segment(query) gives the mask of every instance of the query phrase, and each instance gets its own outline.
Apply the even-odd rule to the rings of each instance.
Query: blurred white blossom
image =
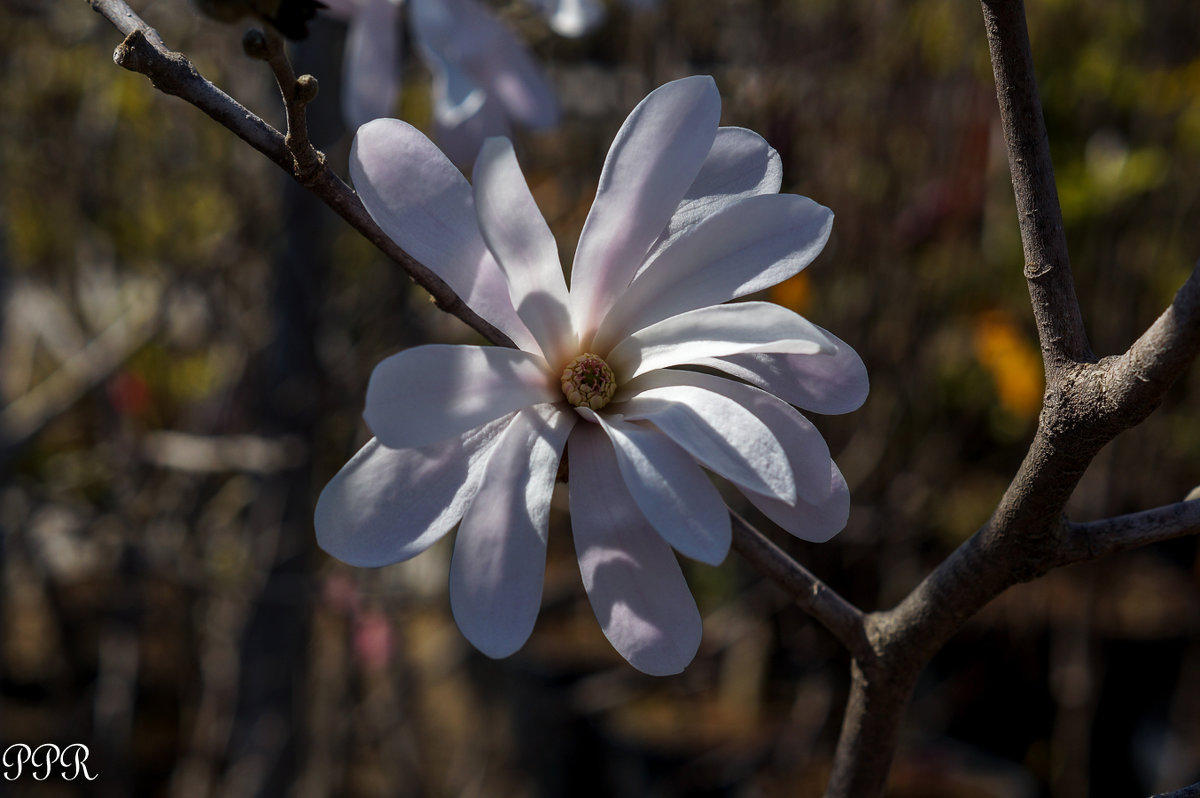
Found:
[[[559,109],[554,90],[520,40],[476,0],[406,0],[407,21],[417,51],[433,74],[433,104],[435,135],[443,151],[460,165],[470,165],[486,137],[511,134],[513,125],[535,129],[553,126],[558,123]],[[354,129],[373,119],[392,116],[400,84],[401,0],[330,0],[330,13],[347,21],[348,28],[343,66],[343,115],[347,124]]]

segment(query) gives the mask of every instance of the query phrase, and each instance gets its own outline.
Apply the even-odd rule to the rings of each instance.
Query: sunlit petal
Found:
[[[696,76],[668,83],[648,95],[629,115],[612,144],[600,178],[597,195],[580,236],[571,278],[571,292],[576,325],[585,341],[639,269],[649,249],[669,221],[712,146],[720,114],[720,98],[712,77]]]
[[[548,381],[545,362],[538,356],[509,348],[441,345],[427,345],[405,350],[382,361],[373,372],[368,386],[364,419],[381,442],[394,448],[419,447],[451,437],[524,407],[562,400],[561,392]]]
[[[569,442],[571,525],[583,583],[596,616],[607,639],[635,668],[652,675],[667,675],[681,672],[696,654],[703,630],[699,613],[672,550],[638,510],[621,477],[611,443],[598,425],[583,423],[575,426]]]
[[[498,437],[512,420],[509,415],[461,435],[421,449],[389,449],[373,438],[338,472],[322,491],[313,517],[318,544],[331,555],[353,566],[378,567],[409,559],[432,545],[458,522],[475,493],[487,459]]]
[[[478,227],[471,187],[458,169],[422,133],[403,121],[379,118],[362,126],[353,140],[349,168],[356,189],[372,218],[393,241],[447,283],[475,312],[507,334],[522,348],[537,352],[537,344],[519,317],[508,296],[503,275],[487,248]]]
[[[632,283],[603,322],[593,345],[602,350],[628,333],[686,311],[718,304],[770,287],[798,273],[820,253],[829,237],[833,216],[829,210],[807,198],[788,194],[770,194],[751,197],[733,204],[695,224],[671,243]]]
[[[599,415],[587,408],[580,408],[579,413],[602,427],[612,441],[619,469],[627,489],[645,517],[664,539],[682,554],[712,565],[720,564],[727,554],[732,536],[728,510],[709,478],[686,451],[661,432],[650,427],[627,422],[612,414]]]
[[[733,397],[708,389],[707,381],[689,381],[691,373],[664,369],[644,375],[629,390],[635,393],[631,399],[613,407],[629,420],[644,420],[653,424],[706,467],[742,487],[790,502],[795,499],[796,491],[792,470],[783,446],[774,433],[752,410]],[[730,382],[719,378],[709,378],[714,381]]]
[[[747,129],[736,127],[720,127],[703,165],[651,251],[656,252],[694,224],[725,207],[749,196],[778,193],[782,181],[782,164],[778,153],[758,134]]]
[[[735,434],[740,435],[737,451],[748,461],[760,465],[764,479],[774,485],[786,478],[789,485],[787,491],[757,489],[747,482],[728,476],[730,480],[740,487],[790,503],[797,497],[817,501],[827,494],[830,451],[819,431],[790,404],[757,388],[715,375],[674,369],[647,373],[623,389],[634,396],[630,401],[615,406],[623,411],[649,404],[652,409],[668,398],[678,403],[686,403],[691,410],[733,442]],[[758,423],[738,425],[739,413],[747,414]],[[786,457],[787,468],[779,469],[777,454]],[[700,440],[707,431],[697,429],[693,440]],[[722,398],[724,402],[713,402],[713,396]]]
[[[775,304],[762,302],[744,302],[702,308],[684,313],[656,323],[625,338],[605,358],[619,379],[626,380],[655,369],[695,362],[699,359],[762,351],[807,354],[831,351],[833,346],[820,328],[795,313]]]
[[[719,369],[759,387],[801,408],[823,414],[842,414],[858,409],[867,398],[869,387],[869,378],[862,360],[851,347],[823,329],[822,334],[836,346],[836,352],[813,355],[756,353],[697,360],[697,364]]]
[[[482,233],[505,275],[511,300],[526,325],[539,343],[548,360],[557,365],[570,357],[569,350],[576,346],[570,319],[566,284],[559,261],[557,245],[526,184],[515,156],[511,142],[505,138],[487,139],[480,152],[473,175],[476,208]]]
[[[457,534],[450,572],[450,595],[452,611],[462,633],[483,653],[496,658],[508,656],[522,646],[533,629],[542,593],[551,496],[567,435],[579,418],[575,413],[547,405],[520,411],[497,441],[487,462],[479,488],[465,514]]]
[[[850,494],[844,478],[834,462],[830,460],[828,464],[830,472],[826,487],[817,495],[799,498],[793,505],[757,493],[742,491],[747,499],[776,524],[794,536],[807,541],[817,543],[826,542],[846,527],[850,510]]]

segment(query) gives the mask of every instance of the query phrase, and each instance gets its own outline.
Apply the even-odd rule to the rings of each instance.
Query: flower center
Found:
[[[568,402],[574,406],[586,406],[594,410],[599,410],[611,400],[616,391],[616,379],[608,364],[600,357],[591,353],[584,353],[572,360],[563,371],[561,379],[561,388]]]

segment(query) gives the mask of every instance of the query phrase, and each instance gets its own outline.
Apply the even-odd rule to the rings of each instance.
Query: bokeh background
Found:
[[[700,655],[681,677],[649,678],[628,667],[604,641],[582,592],[563,506],[554,513],[543,609],[531,641],[509,660],[491,661],[474,651],[455,630],[445,594],[449,547],[373,572],[345,567],[316,548],[310,514],[320,488],[368,436],[359,416],[370,369],[384,356],[418,343],[476,341],[338,218],[224,129],[110,61],[120,35],[82,1],[0,0],[0,568],[0,743],[86,743],[96,782],[0,781],[0,794],[19,796],[368,796],[506,798],[820,795],[845,701],[849,661],[833,639],[734,554],[720,568],[684,563],[706,623]],[[1035,426],[1043,386],[980,12],[961,0],[664,0],[655,9],[612,1],[605,25],[582,40],[557,38],[528,6],[509,0],[490,4],[529,43],[559,91],[565,118],[558,130],[518,136],[518,157],[569,263],[610,140],[625,115],[653,86],[691,73],[713,74],[724,98],[723,123],[756,129],[783,155],[785,191],[812,196],[837,214],[830,246],[808,270],[769,294],[850,342],[867,362],[873,389],[863,409],[844,417],[815,417],[854,492],[850,526],[828,545],[801,544],[739,506],[798,559],[865,610],[890,607],[986,519],[1020,461]],[[1200,780],[1200,559],[1188,538],[1054,573],[1004,594],[952,640],[923,677],[908,715],[890,796],[1139,796]],[[1121,352],[1167,304],[1200,255],[1200,9],[1190,0],[1032,0],[1030,25],[1081,305],[1097,353]],[[1069,505],[1072,519],[1090,520],[1180,500],[1200,481],[1200,370],[1193,369],[1149,420],[1102,451]],[[266,67],[241,55],[240,32],[200,18],[184,0],[142,0],[132,5],[215,83],[278,126],[283,113]],[[293,56],[322,86],[310,113],[315,140],[343,175],[350,137],[336,112],[343,25],[325,19]],[[421,127],[430,125],[429,74],[408,48],[397,112]]]

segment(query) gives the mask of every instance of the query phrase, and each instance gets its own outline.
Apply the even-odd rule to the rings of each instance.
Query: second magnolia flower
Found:
[[[568,291],[554,238],[534,203],[508,139],[489,139],[479,154],[471,185],[421,132],[398,120],[377,120],[359,129],[351,158],[352,179],[372,217],[398,244],[444,279],[478,314],[509,336],[520,348],[420,345],[380,362],[369,383],[364,417],[375,436],[329,483],[317,504],[316,527],[321,547],[351,565],[380,566],[413,557],[458,525],[450,576],[451,609],[461,630],[484,654],[510,655],[527,640],[539,612],[551,497],[563,452],[568,460],[571,525],[585,590],[607,639],[636,668],[655,675],[680,672],[695,655],[701,635],[700,616],[671,548],[707,564],[721,563],[731,543],[730,514],[705,470],[724,477],[771,519],[796,536],[822,542],[845,527],[849,492],[819,433],[792,405],[823,413],[849,412],[865,401],[867,372],[852,348],[799,315],[774,304],[752,301],[722,304],[774,285],[806,267],[825,246],[833,213],[803,196],[781,194],[779,157],[757,133],[719,126],[720,98],[712,78],[694,77],[665,84],[636,107],[615,137],[579,241]]]

